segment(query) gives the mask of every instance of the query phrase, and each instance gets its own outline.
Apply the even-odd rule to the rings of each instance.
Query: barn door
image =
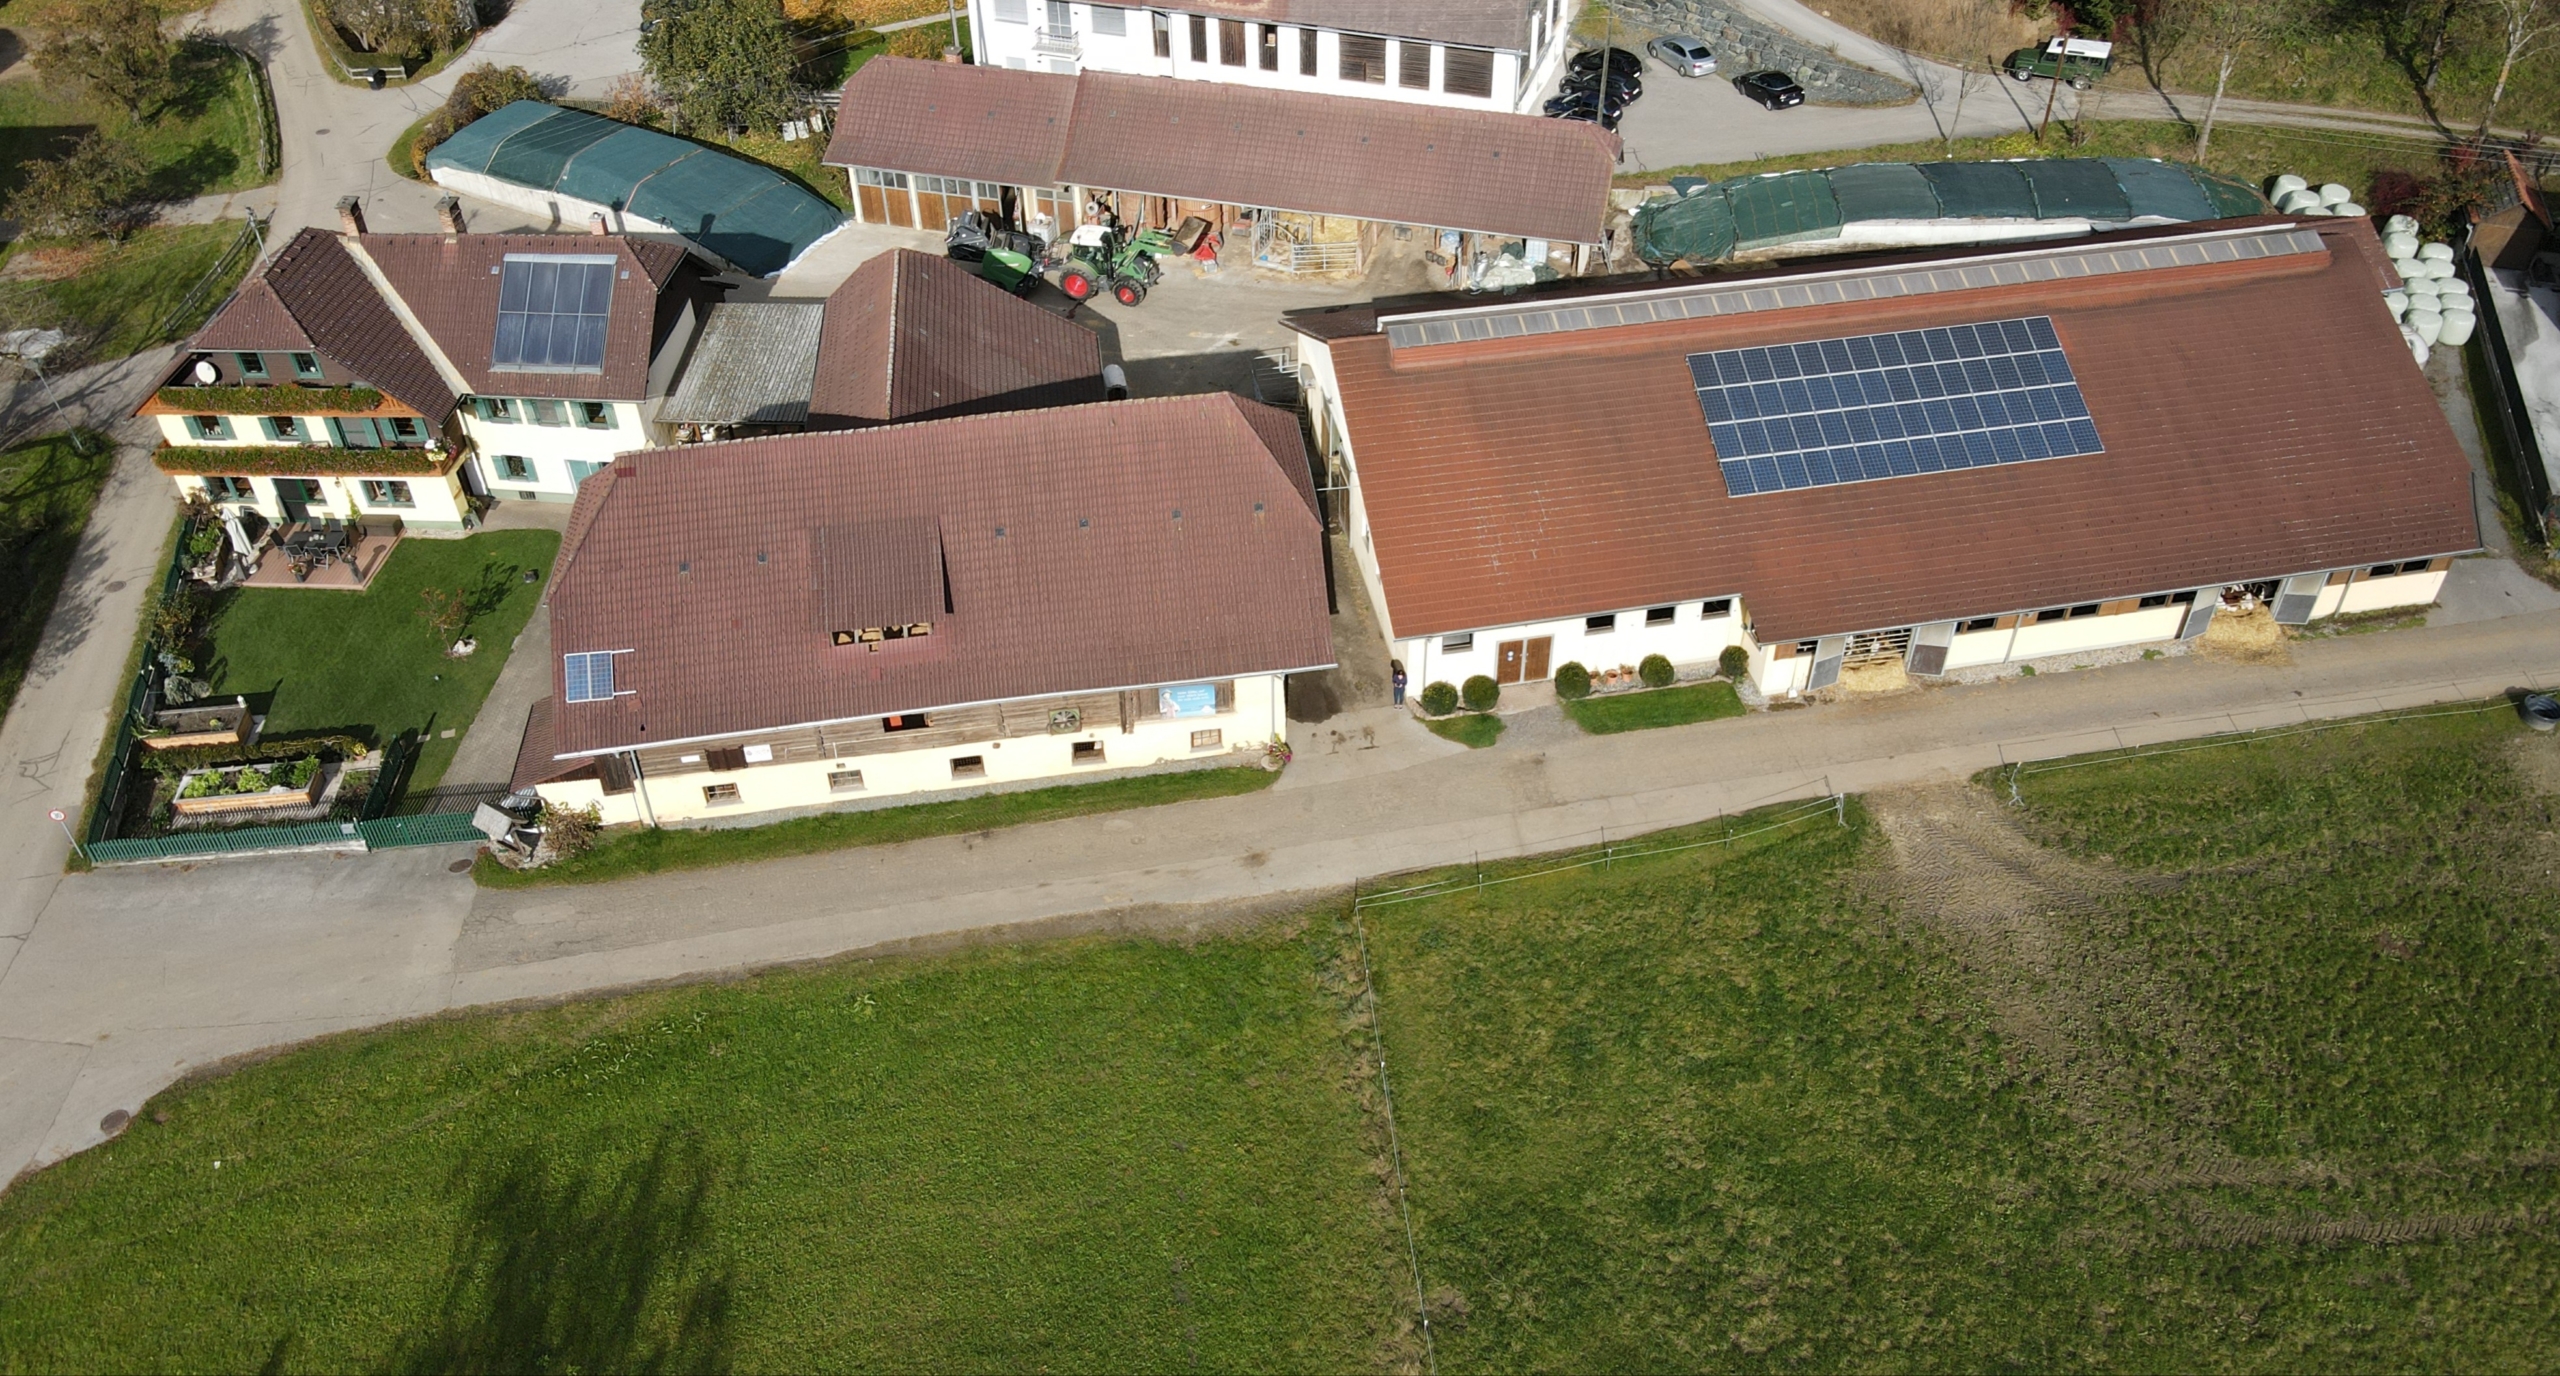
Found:
[[[2278,624],[2299,625],[2309,622],[2321,591],[2327,584],[2327,573],[2320,572],[2295,575],[2285,580],[2281,591],[2274,602],[2274,619]]]
[[[2195,602],[2189,608],[2179,636],[2179,640],[2193,640],[2205,634],[2220,603],[2220,591],[2217,587],[2199,591]]]
[[[1496,683],[1507,685],[1522,682],[1522,670],[1527,642],[1519,640],[1501,642],[1498,647]]]
[[[1944,672],[1956,625],[1952,620],[1921,625],[1913,631],[1907,658],[1907,671],[1915,675],[1936,676]]]
[[[1837,683],[1850,638],[1846,636],[1822,637],[1817,643],[1815,660],[1807,686],[1809,690],[1829,687]]]
[[[1527,641],[1525,661],[1522,674],[1522,680],[1532,682],[1543,681],[1549,677],[1552,637],[1537,637]]]

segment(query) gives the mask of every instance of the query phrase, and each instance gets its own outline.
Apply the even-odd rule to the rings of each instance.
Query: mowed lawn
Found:
[[[1537,876],[1554,858],[1487,867],[1485,886],[1363,913],[1439,1370],[2545,1370],[2560,1315],[2560,746],[2497,711],[2359,726],[2019,777],[1887,794],[1772,826],[1783,810],[1617,844],[1612,862]],[[821,970],[346,1036],[158,1097],[124,1136],[0,1195],[0,1368],[909,1369],[1413,1369],[1412,1274],[1378,1157],[1385,1126],[1363,1065],[1357,960],[1341,904],[1225,937],[1075,942]]]
[[[434,787],[507,659],[511,644],[538,604],[542,586],[522,581],[528,568],[547,578],[559,542],[557,532],[492,531],[459,539],[402,539],[365,592],[309,588],[246,588],[230,593],[212,622],[213,659],[204,667],[217,694],[268,695],[267,736],[346,732],[381,747],[406,730],[425,732],[424,747],[407,785],[413,798]],[[447,659],[434,631],[419,614],[428,588],[462,593],[481,607],[466,631],[480,643],[475,655]]]

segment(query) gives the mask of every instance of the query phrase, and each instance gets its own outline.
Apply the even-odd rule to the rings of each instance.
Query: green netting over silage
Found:
[[[488,175],[522,185],[567,191],[562,184],[573,162],[595,145],[613,138],[619,125],[596,118],[561,118],[556,116],[534,123],[509,137],[494,150],[486,169]],[[574,115],[578,112],[562,111],[561,115]]]
[[[548,119],[556,109],[540,102],[520,101],[508,105],[469,124],[432,149],[425,160],[430,170],[446,166],[472,172],[486,172],[489,161],[506,139],[535,123]]]
[[[1827,176],[1820,172],[1788,172],[1735,180],[1723,184],[1732,217],[1739,248],[1837,237],[1842,216]]]
[[[1631,217],[1631,234],[1637,254],[1647,262],[1665,264],[1683,260],[1701,263],[1720,260],[1734,251],[1736,240],[1730,206],[1722,186],[1708,185],[1681,197],[1648,199]]]
[[[2007,162],[1947,162],[1916,165],[1938,194],[1944,219],[2039,219],[2034,194],[2018,164]]]
[[[2196,168],[2188,168],[2190,174],[2215,207],[2219,217],[2235,217],[2268,213],[2273,209],[2254,188],[2244,183]]]
[[[2102,160],[2124,190],[2130,213],[2134,218],[2151,217],[2182,221],[2220,218],[2215,206],[2198,187],[2186,167],[2153,159],[2108,158]]]
[[[1908,163],[1857,164],[1828,170],[1828,176],[1842,223],[1873,220],[1930,220],[1942,214],[1934,189],[1916,167]]]
[[[2094,159],[2065,159],[2016,163],[2028,183],[2036,203],[2038,219],[2088,218],[2094,221],[2121,222],[2130,218],[2128,198],[2111,170],[2103,162]]]

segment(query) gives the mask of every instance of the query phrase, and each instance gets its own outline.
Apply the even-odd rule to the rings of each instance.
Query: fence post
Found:
[[[1835,820],[1838,825],[1845,828],[1845,794],[1835,793],[1833,797],[1835,809]]]

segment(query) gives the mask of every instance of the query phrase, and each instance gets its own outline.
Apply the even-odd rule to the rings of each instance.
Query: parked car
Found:
[[[1805,101],[1805,91],[1789,74],[1777,71],[1755,71],[1735,79],[1734,84],[1737,91],[1772,111],[1800,105]]]
[[[2039,47],[2022,48],[2014,51],[2004,60],[2003,67],[2016,81],[2027,82],[2039,77],[2064,80],[2075,89],[2086,90],[2113,69],[2113,46],[2111,42],[2056,36]]]
[[[1614,131],[1623,115],[1627,101],[1606,98],[1596,104],[1592,93],[1584,92],[1579,94],[1561,94],[1548,100],[1543,107],[1544,113],[1550,117],[1596,121]]]
[[[1642,95],[1642,83],[1639,77],[1611,73],[1604,82],[1611,98],[1630,104]],[[1560,91],[1564,94],[1587,94],[1604,84],[1601,75],[1596,72],[1568,74],[1561,84]]]
[[[1612,47],[1607,49],[1588,49],[1576,52],[1567,64],[1568,73],[1578,74],[1596,71],[1603,65],[1603,53],[1606,53],[1606,64],[1613,73],[1629,76],[1637,75],[1641,69],[1641,59],[1633,50]]]
[[[1712,73],[1716,70],[1717,64],[1711,52],[1701,40],[1684,34],[1653,38],[1646,46],[1646,51],[1667,68],[1684,77],[1696,77]]]

